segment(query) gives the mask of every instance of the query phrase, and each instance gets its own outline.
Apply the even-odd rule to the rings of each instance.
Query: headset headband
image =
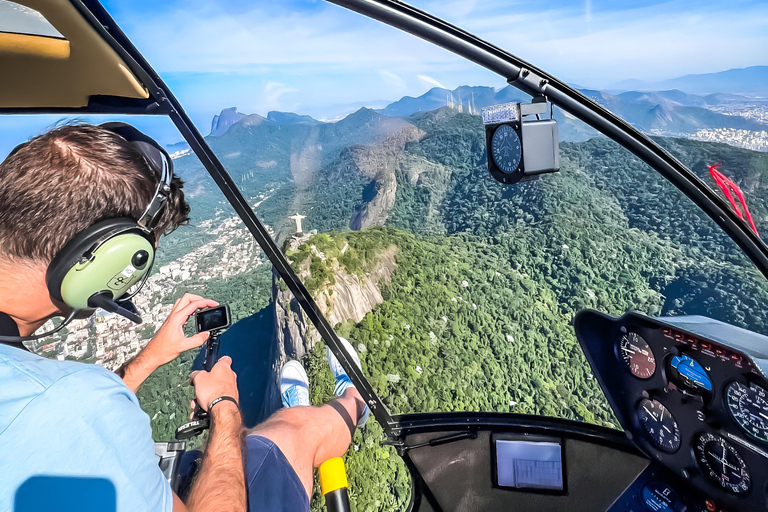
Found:
[[[99,126],[120,136],[130,143],[141,155],[146,164],[152,171],[158,182],[154,195],[148,206],[136,222],[147,233],[155,234],[154,231],[162,215],[163,209],[170,193],[173,174],[173,163],[166,150],[155,141],[131,125],[120,122],[107,122]]]

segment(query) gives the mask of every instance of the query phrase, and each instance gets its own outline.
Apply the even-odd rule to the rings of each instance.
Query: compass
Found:
[[[491,145],[491,151],[494,163],[504,173],[511,174],[518,170],[522,160],[522,146],[520,138],[515,129],[510,124],[500,124],[492,136]]]

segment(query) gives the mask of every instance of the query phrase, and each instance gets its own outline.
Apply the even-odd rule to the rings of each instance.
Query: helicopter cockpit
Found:
[[[370,406],[374,421],[356,435],[346,457],[353,508],[362,511],[562,510],[626,512],[761,511],[768,507],[768,298],[767,191],[768,154],[744,147],[742,134],[765,133],[766,121],[740,114],[740,108],[768,109],[768,99],[725,91],[626,89],[612,93],[569,85],[542,69],[439,18],[396,0],[335,0],[278,5],[162,6],[157,17],[140,16],[136,7],[86,0],[0,0],[0,68],[14,71],[0,85],[1,158],[16,144],[56,122],[125,120],[163,142],[186,186],[193,221],[161,241],[152,275],[133,303],[146,314],[142,326],[103,311],[27,348],[48,357],[77,360],[115,369],[151,338],[173,301],[189,290],[231,305],[234,326],[221,336],[221,354],[231,355],[238,376],[244,422],[253,427],[280,406],[275,371],[288,359],[299,359],[308,372],[313,405],[333,396],[333,379],[322,361],[329,346]],[[136,393],[158,441],[170,441],[189,413],[188,374],[201,358],[190,352],[157,371]],[[477,16],[430,4],[448,19],[458,18],[490,41],[519,42],[487,28],[503,22],[477,6]],[[362,371],[354,366],[338,338],[349,339],[362,361]],[[315,493],[312,510],[322,509],[322,495]],[[710,138],[731,133],[725,144]]]

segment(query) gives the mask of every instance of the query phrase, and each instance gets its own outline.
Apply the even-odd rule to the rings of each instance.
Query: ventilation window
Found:
[[[6,0],[0,0],[0,32],[57,38],[64,39],[63,35],[56,30],[40,13],[28,7]]]

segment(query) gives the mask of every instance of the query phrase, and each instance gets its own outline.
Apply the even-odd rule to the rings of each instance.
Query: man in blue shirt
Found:
[[[104,368],[65,361],[51,361],[25,351],[20,344],[0,344],[0,510],[29,512],[42,503],[56,503],[56,510],[182,511],[307,510],[312,484],[312,468],[347,451],[355,425],[364,423],[368,412],[361,398],[333,358],[329,358],[337,380],[338,399],[323,407],[308,407],[306,375],[300,375],[284,386],[284,403],[287,407],[250,432],[242,432],[236,381],[229,357],[222,357],[210,372],[196,372],[191,376],[197,403],[211,415],[211,428],[203,462],[185,504],[174,495],[156,463],[148,416],[141,411],[134,392],[149,374],[184,351],[202,345],[207,334],[185,337],[182,327],[192,313],[216,302],[187,294],[177,302],[167,320],[140,354],[123,368],[122,379]],[[100,220],[121,217],[139,220],[161,188],[149,164],[123,137],[101,127],[83,125],[58,128],[16,148],[0,167],[0,336],[29,336],[53,316],[68,314],[72,309],[50,294],[45,274],[55,256],[73,237]],[[181,181],[174,177],[154,232],[168,233],[187,220],[189,209],[184,200]]]

